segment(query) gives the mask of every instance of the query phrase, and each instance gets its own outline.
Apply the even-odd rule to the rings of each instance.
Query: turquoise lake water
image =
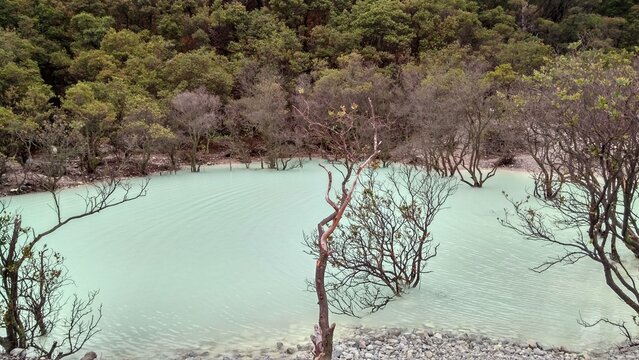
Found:
[[[302,233],[314,229],[318,220],[331,211],[323,200],[326,178],[324,172],[313,162],[300,169],[283,172],[216,166],[203,168],[199,175],[183,171],[176,175],[152,176],[147,197],[69,224],[46,240],[49,245],[64,254],[69,271],[76,284],[67,291],[80,293],[99,288],[104,314],[102,330],[86,348],[103,354],[105,359],[168,358],[178,349],[195,347],[215,352],[228,347],[274,346],[276,341],[302,342],[309,337],[317,314],[315,294],[306,291],[305,279],[312,277],[315,261],[303,252]],[[523,240],[500,226],[497,220],[507,205],[501,190],[522,198],[533,183],[527,174],[502,170],[481,189],[472,189],[462,184],[433,223],[432,233],[440,244],[439,255],[429,263],[431,273],[422,278],[421,286],[380,312],[360,319],[333,316],[339,327],[357,323],[372,326],[430,327],[474,332],[520,340],[533,339],[547,345],[563,345],[577,349],[600,347],[621,340],[615,329],[606,326],[585,329],[577,323],[580,313],[589,321],[604,316],[614,319],[628,319],[629,312],[606,286],[597,264],[585,260],[577,265],[556,268],[540,275],[529,270],[558,249]],[[11,207],[21,210],[25,223],[40,229],[54,221],[49,194],[32,194],[11,198]],[[84,191],[80,188],[63,191],[63,205],[69,215],[80,209],[76,194]]]

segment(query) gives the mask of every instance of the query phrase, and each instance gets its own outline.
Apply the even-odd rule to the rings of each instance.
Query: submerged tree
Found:
[[[452,85],[456,83],[454,74],[433,74],[426,80],[420,70],[415,68],[408,68],[404,70],[401,83],[402,91],[396,105],[396,112],[407,119],[412,135],[405,144],[405,155],[408,161],[422,167],[427,171],[436,173],[442,176],[452,177],[456,174],[463,160],[467,155],[468,149],[464,141],[464,136],[461,126],[462,116],[458,101],[451,93]]]
[[[550,104],[541,100],[535,96],[528,94],[526,101],[526,105],[521,107],[519,114],[521,121],[521,129],[523,136],[523,143],[527,154],[531,156],[538,168],[533,174],[535,181],[534,193],[536,197],[544,197],[548,199],[555,198],[559,193],[562,187],[567,180],[565,170],[563,167],[564,160],[562,157],[561,145],[558,138],[554,136],[555,132],[550,125],[553,120],[555,115]]]
[[[564,107],[569,104],[566,97],[562,99],[553,88],[559,84],[559,78],[543,77],[540,71],[533,76],[524,78],[519,85],[520,89],[513,96],[514,112],[517,124],[522,136],[522,143],[526,153],[531,156],[538,168],[533,174],[536,185],[534,191],[535,196],[550,199],[556,197],[566,181],[567,174],[563,164],[566,160],[563,156],[562,145],[556,134],[558,126],[563,127],[565,118]],[[561,76],[573,76],[566,73]],[[545,68],[546,73],[551,69]],[[555,76],[560,74],[555,71]],[[570,82],[568,78],[563,79]]]
[[[438,244],[434,243],[429,226],[448,198],[456,189],[455,179],[431,174],[410,166],[403,166],[398,169],[392,168],[385,178],[378,180],[376,171],[369,171],[361,182],[364,189],[355,196],[345,215],[346,222],[336,230],[331,239],[331,250],[328,260],[331,267],[327,272],[327,291],[332,311],[358,317],[360,312],[374,312],[383,308],[388,302],[420,284],[421,275],[425,273],[428,261],[437,255]],[[307,244],[312,254],[317,255],[317,248],[311,240]]]
[[[3,313],[3,329],[7,335],[0,337],[0,344],[8,352],[16,348],[33,348],[49,358],[59,359],[78,352],[85,343],[99,331],[97,327],[101,317],[101,307],[94,311],[97,292],[91,292],[85,300],[74,295],[69,315],[63,318],[59,317],[66,302],[60,290],[70,281],[63,264],[63,257],[46,246],[38,249],[43,240],[70,222],[92,215],[109,208],[123,204],[143,196],[146,190],[145,182],[137,189],[130,184],[121,180],[112,179],[94,186],[84,198],[85,208],[83,212],[69,216],[64,216],[60,203],[60,195],[55,189],[51,190],[56,221],[54,225],[45,230],[40,231],[24,226],[20,215],[9,212],[4,203],[0,209],[0,264],[2,281],[0,285],[1,305]],[[49,344],[45,336],[50,335],[54,328],[61,330],[62,338]]]
[[[552,69],[548,69],[537,75],[540,81],[555,80],[550,96],[555,99],[553,113],[558,117],[551,129],[561,148],[561,168],[566,174],[567,182],[554,197],[523,200],[510,199],[515,213],[507,212],[501,223],[528,239],[556,245],[562,248],[563,253],[542,263],[536,270],[544,271],[558,264],[571,264],[585,258],[600,264],[607,286],[639,316],[639,296],[634,265],[617,250],[617,242],[622,242],[635,256],[639,258],[639,218],[635,201],[639,196],[639,124],[637,117],[639,87],[636,66],[629,57],[618,54],[585,53],[578,58],[559,58]]]
[[[429,76],[422,75],[423,70],[407,69],[403,79],[403,99],[398,102],[398,113],[407,118],[413,135],[407,143],[406,150],[409,160],[443,176],[451,176],[458,175],[462,182],[472,187],[482,187],[485,182],[495,175],[498,163],[494,163],[488,170],[484,168],[482,162],[489,155],[502,155],[509,152],[509,142],[504,140],[508,129],[501,122],[504,108],[505,95],[499,91],[499,86],[492,78],[492,73],[485,72],[483,64],[468,63],[458,68],[447,69],[438,67],[429,70]],[[495,150],[490,148],[494,145],[498,145]]]
[[[500,128],[498,123],[503,113],[502,103],[504,99],[503,93],[498,92],[494,83],[486,74],[474,69],[468,71],[466,75],[462,77],[460,82],[453,90],[455,98],[462,107],[461,112],[463,119],[461,127],[464,135],[462,148],[467,149],[467,156],[463,157],[458,172],[461,181],[473,187],[482,187],[487,180],[495,175],[497,168],[497,164],[493,163],[492,167],[486,171],[482,167],[481,160],[486,156],[488,148],[487,138],[489,133],[500,134]]]
[[[351,106],[349,110],[344,104],[336,111],[325,116],[317,117],[312,114],[308,103],[304,98],[300,96],[296,109],[297,113],[306,121],[308,132],[315,141],[330,149],[333,156],[333,168],[343,176],[336,189],[333,186],[333,171],[323,165],[319,164],[327,172],[328,182],[324,198],[333,211],[318,223],[313,243],[317,256],[314,281],[314,288],[318,299],[319,315],[318,322],[315,326],[315,331],[311,338],[314,347],[313,352],[315,360],[331,360],[333,349],[333,337],[335,325],[329,323],[329,306],[325,279],[330,255],[333,250],[330,240],[338,227],[352,198],[362,173],[375,159],[379,154],[375,115],[371,101],[369,111],[358,111],[357,106]],[[360,136],[362,127],[372,126],[372,144],[368,145]],[[301,88],[299,92],[304,93]]]

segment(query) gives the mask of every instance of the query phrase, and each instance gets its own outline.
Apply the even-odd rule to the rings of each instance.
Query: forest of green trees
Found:
[[[317,144],[309,143],[298,115],[303,103],[318,114],[338,113],[341,106],[365,108],[370,97],[379,119],[384,118],[386,131],[381,159],[388,160],[415,149],[415,143],[437,142],[438,152],[465,153],[474,148],[472,132],[483,142],[481,155],[502,156],[513,151],[506,145],[520,142],[507,138],[513,125],[509,109],[511,92],[521,92],[536,71],[549,72],[572,59],[579,64],[577,53],[585,51],[589,56],[631,60],[639,40],[639,6],[633,1],[574,0],[570,1],[367,0],[357,1],[296,0],[204,1],[133,1],[121,0],[63,1],[5,0],[0,5],[0,176],[17,169],[11,162],[28,168],[37,155],[76,158],[83,172],[92,176],[109,160],[128,165],[133,173],[146,174],[151,154],[165,154],[173,166],[185,161],[197,172],[203,153],[215,151],[245,162],[261,157],[263,166],[280,169],[289,167],[292,156],[317,151]],[[474,169],[478,164],[456,164],[459,159],[434,166],[443,173],[453,172],[460,165]],[[485,123],[450,121],[472,112]],[[421,157],[432,154],[432,144],[421,144]],[[484,179],[468,179],[469,185],[480,186]],[[460,128],[469,136],[457,138]],[[491,116],[481,116],[490,109]]]

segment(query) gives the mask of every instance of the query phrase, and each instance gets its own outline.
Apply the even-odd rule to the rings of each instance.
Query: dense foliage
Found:
[[[0,174],[8,157],[25,166],[48,145],[41,135],[52,123],[74,141],[72,145],[85,173],[93,174],[111,158],[123,159],[140,173],[146,173],[150,153],[165,153],[174,165],[182,157],[196,169],[200,152],[214,145],[236,159],[262,158],[269,167],[286,168],[288,162],[278,160],[313,148],[301,136],[293,109],[299,90],[313,91],[320,99],[312,99],[320,112],[339,111],[340,105],[360,104],[370,96],[379,112],[396,126],[385,139],[382,159],[389,159],[393,150],[409,138],[416,126],[406,96],[416,101],[445,101],[449,90],[456,96],[489,97],[488,109],[514,78],[531,73],[553,56],[579,49],[609,51],[616,49],[631,49],[639,43],[639,6],[636,1],[550,0],[502,0],[488,1],[452,0],[249,0],[115,1],[6,0],[0,3]],[[181,93],[205,91],[219,102],[206,127],[194,140],[192,125],[175,109]],[[458,82],[471,84],[493,72],[477,93],[469,94],[451,87]],[[430,106],[460,106],[453,101]],[[487,137],[492,129],[477,136]],[[457,108],[454,113],[469,111]]]

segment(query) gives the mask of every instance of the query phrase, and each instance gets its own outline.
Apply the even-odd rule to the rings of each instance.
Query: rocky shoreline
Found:
[[[26,351],[23,349],[17,348],[12,350],[10,354],[0,354],[0,360],[50,360],[45,357],[39,357],[33,358],[26,355]],[[85,355],[75,355],[75,358],[82,360],[94,360],[98,359],[98,355],[93,351],[85,352]],[[70,359],[74,357],[71,355]]]
[[[575,352],[561,347],[548,347],[533,341],[521,343],[479,335],[457,332],[445,332],[428,329],[415,329],[411,330],[391,328],[374,329],[357,327],[353,329],[351,334],[335,340],[333,359],[355,360],[426,359],[448,360],[467,359],[515,359],[566,360],[578,359],[587,360],[612,359],[639,359],[639,347],[627,346],[613,347],[606,351]],[[273,347],[250,351],[232,350],[217,354],[191,351],[180,355],[175,360],[205,360],[209,359],[222,360],[256,359],[265,360],[312,360],[310,344],[296,345],[287,345],[277,342]]]
[[[532,340],[524,343],[505,339],[492,338],[476,334],[440,331],[428,328],[414,329],[353,327],[337,338],[334,345],[333,359],[354,360],[440,360],[503,359],[507,360],[524,359],[547,360],[624,360],[639,359],[639,346],[621,344],[607,350],[591,351],[575,351],[561,347],[548,347]],[[226,349],[222,351],[215,349],[184,350],[172,356],[147,356],[141,355],[134,359],[209,360],[243,360],[247,359],[270,360],[312,360],[310,343],[292,345],[277,341],[270,347],[248,349]],[[84,355],[69,356],[69,360],[87,360],[102,359],[90,350]],[[14,355],[0,354],[0,360],[34,360],[38,359]],[[116,359],[109,356],[108,359]]]

